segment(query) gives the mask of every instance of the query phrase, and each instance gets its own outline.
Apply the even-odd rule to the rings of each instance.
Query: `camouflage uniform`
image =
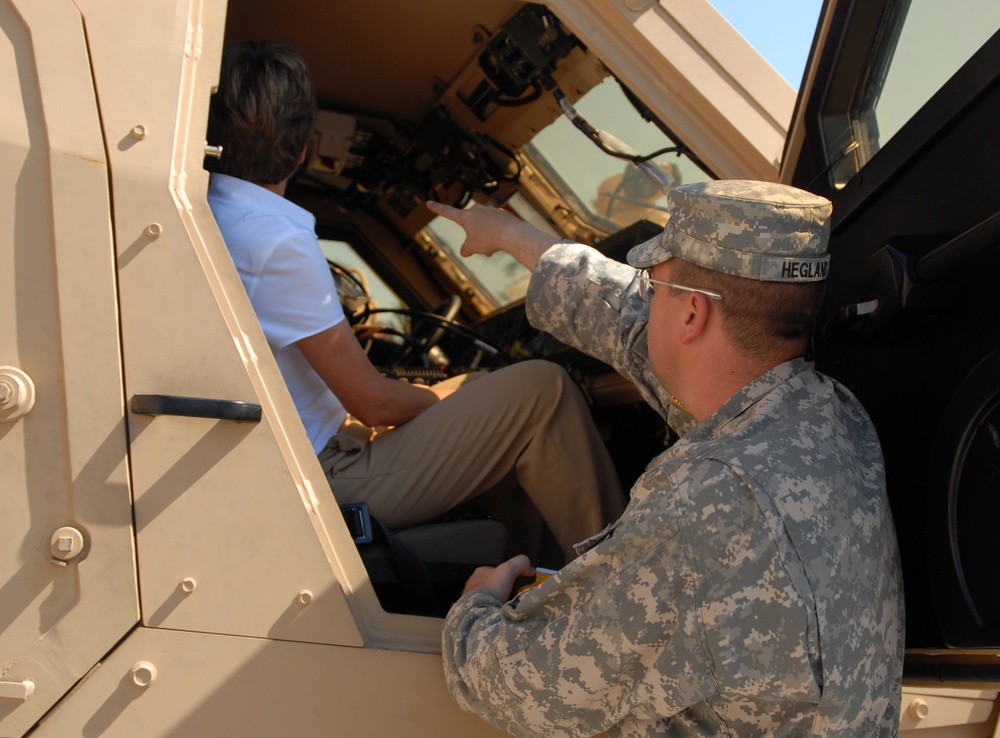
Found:
[[[701,424],[681,412],[651,373],[646,347],[647,305],[637,296],[635,269],[609,261],[585,246],[560,244],[545,253],[531,280],[527,309],[534,324],[606,361],[634,381],[648,401],[677,426],[682,438],[653,461],[634,486],[629,507],[617,523],[581,545],[582,555],[549,580],[503,604],[490,591],[472,591],[453,606],[444,626],[443,647],[447,685],[458,704],[518,736],[586,736],[607,731],[613,736],[888,736],[898,732],[903,641],[901,576],[877,436],[864,410],[847,390],[797,359],[777,366],[748,384]]]

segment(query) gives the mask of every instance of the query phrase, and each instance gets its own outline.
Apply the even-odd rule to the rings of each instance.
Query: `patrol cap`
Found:
[[[723,273],[765,281],[790,282],[813,282],[825,279],[829,269],[829,256],[827,252],[832,205],[827,199],[790,186],[766,182],[737,180],[719,180],[676,186],[668,194],[669,219],[662,233],[630,250],[626,261],[636,268],[647,268],[674,257]]]

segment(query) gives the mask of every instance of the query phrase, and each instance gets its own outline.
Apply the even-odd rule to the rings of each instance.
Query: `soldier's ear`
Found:
[[[694,292],[686,294],[683,300],[684,308],[682,315],[683,325],[681,335],[681,343],[688,343],[704,335],[711,319],[717,316],[717,308],[711,299],[701,293]]]

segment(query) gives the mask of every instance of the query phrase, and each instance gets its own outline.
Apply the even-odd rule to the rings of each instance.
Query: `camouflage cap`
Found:
[[[646,268],[674,257],[720,272],[763,281],[812,282],[826,279],[830,257],[826,254],[832,208],[830,200],[793,187],[766,182],[734,180],[716,180],[672,187],[668,197],[670,216],[663,233],[631,249],[627,258],[629,264],[638,268]]]

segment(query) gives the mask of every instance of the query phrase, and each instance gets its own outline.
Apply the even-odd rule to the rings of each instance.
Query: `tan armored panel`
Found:
[[[575,0],[545,0],[586,46],[597,49],[613,74],[628,81],[631,88],[671,130],[682,131],[686,141],[719,178],[776,180],[796,97],[795,91],[708,3],[685,0],[623,0],[605,3],[582,3]]]
[[[79,735],[106,738],[135,738],[151,736],[190,738],[321,736],[440,738],[502,738],[507,735],[456,707],[445,689],[439,655],[236,637],[142,628],[117,650],[98,671],[32,734],[38,738],[66,738]]]
[[[380,607],[278,374],[205,201],[204,130],[211,87],[217,78],[224,10],[222,4],[7,0],[0,4],[0,66],[7,102],[0,120],[2,166],[0,304],[6,327],[0,334],[0,643],[0,736],[21,736],[72,689],[55,713],[72,734],[128,713],[154,735],[162,704],[120,690],[120,685],[147,686],[165,666],[194,702],[171,709],[191,710],[217,675],[198,667],[202,641],[182,641],[194,650],[179,655],[184,671],[169,670],[170,659],[132,644],[137,623],[224,640],[245,638],[337,646],[316,653],[378,657],[366,644],[434,652],[439,645],[439,623],[433,619],[386,615]],[[198,398],[260,405],[259,422],[193,417],[130,413],[137,395]],[[279,661],[284,672],[269,674],[279,694],[305,667],[311,701],[328,699],[324,679],[330,669],[350,680],[353,666],[319,657]],[[438,663],[436,655],[402,662],[397,675],[419,694],[434,689],[445,708],[443,685],[415,677]],[[259,672],[241,670],[245,653],[222,646],[224,677],[259,678]],[[366,680],[364,712],[377,713],[377,681]],[[104,667],[120,651],[130,664],[114,678]],[[115,688],[99,697],[83,687],[108,679]],[[331,714],[349,708],[346,695],[325,705]],[[242,708],[236,703],[218,706],[222,713]],[[187,734],[211,735],[204,726]]]
[[[0,736],[21,736],[139,620],[129,490],[112,236],[110,225],[106,159],[81,18],[72,2],[17,1],[0,3],[0,77],[5,102],[0,113],[0,277],[0,503]]]

